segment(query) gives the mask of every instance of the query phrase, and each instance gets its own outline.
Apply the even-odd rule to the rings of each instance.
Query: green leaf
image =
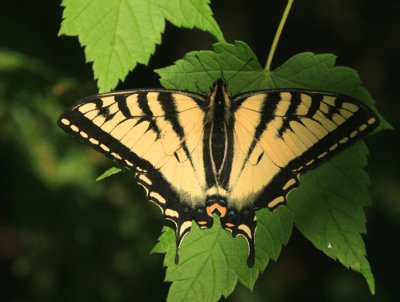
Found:
[[[374,293],[374,280],[366,255],[365,245],[360,234],[366,233],[364,213],[362,207],[370,204],[368,192],[369,178],[363,169],[367,164],[367,158],[368,151],[365,145],[361,142],[341,153],[333,159],[301,177],[299,188],[289,197],[289,205],[295,212],[295,223],[300,232],[318,248],[330,257],[339,260],[343,265],[361,273],[365,278],[372,293]],[[295,56],[269,74],[269,86],[278,88],[304,88],[341,93],[355,97],[370,106],[378,115],[381,122],[377,131],[392,128],[390,124],[383,118],[373,105],[374,101],[367,90],[363,87],[357,72],[349,67],[335,66],[336,56],[329,54],[302,53]]]
[[[224,37],[218,25],[213,16],[210,6],[210,0],[153,0],[158,6],[162,8],[162,13],[167,20],[178,27],[194,28],[195,27],[201,30],[211,32],[219,41],[224,42]]]
[[[300,180],[301,185],[289,198],[288,205],[295,212],[295,223],[300,232],[313,243],[315,247],[322,251],[331,258],[339,260],[344,265],[363,274],[367,281],[372,293],[374,292],[374,281],[366,256],[365,246],[361,234],[366,232],[365,224],[366,220],[363,207],[370,204],[367,186],[369,182],[369,178],[362,168],[366,166],[368,150],[363,142],[359,142],[321,166],[311,173],[306,173]]]
[[[98,177],[97,176],[96,181],[100,181],[115,174],[120,173],[122,170],[120,168],[114,167],[112,167],[110,168],[104,172]]]
[[[173,229],[166,228],[153,252],[166,253],[164,264],[167,268],[166,281],[172,282],[169,297],[170,301],[217,301],[221,295],[225,297],[231,293],[238,280],[251,289],[260,272],[264,270],[270,259],[277,260],[282,247],[289,239],[294,221],[299,230],[319,249],[332,258],[338,260],[344,265],[363,274],[372,292],[374,292],[374,282],[370,267],[365,255],[365,248],[361,235],[366,232],[363,206],[370,205],[367,190],[369,179],[363,169],[366,164],[367,148],[360,142],[300,178],[300,187],[289,196],[288,205],[273,212],[262,210],[257,212],[258,226],[256,234],[256,261],[254,269],[249,269],[246,264],[246,247],[242,238],[233,238],[216,223],[211,230],[201,230],[195,225],[180,247],[181,263],[176,266],[173,261],[175,254],[175,238]],[[375,110],[373,99],[363,87],[356,72],[348,67],[335,66],[335,56],[330,54],[317,55],[312,53],[303,53],[295,56],[273,71],[266,73],[251,50],[244,42],[235,42],[235,44],[217,43],[212,51],[191,52],[173,65],[156,71],[161,76],[160,81],[165,88],[182,89],[207,94],[213,81],[222,76],[228,83],[228,89],[233,94],[253,90],[275,88],[300,88],[343,93],[358,98]],[[389,124],[381,117],[381,129],[390,128]]]
[[[107,91],[115,88],[119,80],[123,80],[130,70],[134,69],[137,63],[147,64],[157,45],[161,43],[161,35],[165,28],[165,18],[178,26],[191,28],[195,27],[208,31],[214,35],[223,42],[223,36],[216,22],[212,17],[212,13],[208,5],[210,0],[173,1],[167,0],[151,0],[147,1],[137,0],[96,0],[63,0],[62,5],[64,7],[62,24],[59,35],[78,36],[81,45],[85,47],[85,54],[87,62],[93,62],[94,75],[97,80],[100,91]]]
[[[218,301],[222,296],[228,297],[234,289],[238,280],[247,287],[252,288],[260,272],[265,269],[270,259],[276,260],[280,253],[282,244],[286,244],[290,236],[294,218],[289,208],[281,208],[273,213],[267,210],[262,210],[257,213],[259,220],[256,237],[256,259],[255,268],[251,269],[246,265],[247,251],[247,243],[242,237],[232,238],[230,234],[222,228],[218,216],[214,215],[214,224],[211,229],[201,230],[195,223],[191,231],[180,247],[180,262],[177,266],[174,261],[176,251],[175,240],[175,231],[169,227],[165,227],[157,245],[153,249],[152,253],[166,253],[164,265],[168,267],[165,281],[173,282],[169,292],[168,301]]]
[[[235,44],[218,43],[213,45],[214,51],[198,51],[188,53],[182,60],[178,60],[174,65],[164,68],[155,71],[160,75],[160,82],[165,88],[176,89],[178,88],[201,93],[208,94],[212,83],[217,79],[222,77],[227,80],[229,87],[229,91],[233,94],[246,91],[260,89],[267,87],[267,77],[257,58],[247,44],[236,40]]]

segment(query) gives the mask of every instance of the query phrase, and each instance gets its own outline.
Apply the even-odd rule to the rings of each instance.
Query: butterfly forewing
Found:
[[[351,97],[320,92],[302,91],[272,91],[251,92],[237,97],[233,100],[235,108],[235,125],[234,129],[236,138],[234,146],[237,165],[231,176],[231,199],[237,201],[241,204],[252,200],[256,208],[266,207],[275,208],[286,201],[286,195],[298,185],[298,174],[308,170],[374,129],[378,123],[376,115],[364,105]]]
[[[101,95],[86,99],[71,109],[63,113],[58,122],[62,129],[82,139],[96,149],[135,173],[138,183],[145,188],[148,198],[159,206],[166,217],[172,220],[179,227],[187,221],[191,223],[192,217],[181,214],[182,204],[191,206],[204,201],[204,170],[201,145],[203,136],[205,100],[200,96],[180,92],[157,90],[152,91],[141,90]],[[185,224],[186,232],[190,229],[190,224]]]

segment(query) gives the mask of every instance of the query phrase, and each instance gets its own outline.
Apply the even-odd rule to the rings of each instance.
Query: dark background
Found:
[[[163,283],[162,255],[147,255],[155,244],[164,223],[158,209],[144,201],[144,195],[126,172],[97,184],[93,179],[113,164],[94,151],[76,142],[56,128],[55,121],[64,108],[78,99],[97,92],[90,65],[85,63],[84,53],[76,38],[57,37],[62,13],[59,1],[0,1],[0,7],[0,255],[0,301],[163,301],[167,294],[169,284]],[[276,264],[272,262],[257,282],[253,293],[239,285],[228,301],[400,301],[399,281],[400,181],[399,133],[394,129],[366,139],[370,149],[370,165],[372,207],[366,209],[368,234],[365,238],[369,258],[376,280],[376,296],[371,296],[362,277],[323,255],[296,231]],[[380,112],[398,129],[400,112],[398,103],[400,55],[400,1],[346,0],[314,1],[295,1],[273,62],[274,68],[295,54],[304,51],[338,54],[338,64],[357,69],[364,84],[377,101]],[[227,41],[242,40],[250,44],[263,65],[286,1],[259,1],[215,0],[212,6]],[[208,34],[195,30],[177,29],[168,23],[162,45],[158,47],[148,66],[138,66],[118,88],[159,87],[156,74],[151,70],[171,64],[190,50],[210,49],[215,40]]]

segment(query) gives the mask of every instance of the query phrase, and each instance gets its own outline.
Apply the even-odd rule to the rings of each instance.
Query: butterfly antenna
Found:
[[[235,77],[246,68],[253,59],[254,58],[249,58],[251,59],[247,59],[249,60],[244,64],[243,65],[239,70],[228,79],[226,81],[227,83]]]
[[[200,87],[198,83],[198,81],[195,82],[197,92],[202,94],[206,94],[205,93]]]
[[[207,74],[212,80],[213,81],[215,81],[214,77],[213,77],[205,67],[204,65],[198,56],[199,55],[195,55],[195,56],[204,70]]]

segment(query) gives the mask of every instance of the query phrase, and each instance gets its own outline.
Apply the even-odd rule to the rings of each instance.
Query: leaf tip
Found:
[[[99,176],[97,177],[95,181],[97,182],[109,177],[113,175],[121,172],[122,171],[121,169],[116,167],[112,167],[104,172]]]

